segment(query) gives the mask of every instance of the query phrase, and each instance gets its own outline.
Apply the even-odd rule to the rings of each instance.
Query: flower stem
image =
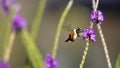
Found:
[[[90,42],[90,40],[88,38],[86,41],[86,44],[83,56],[82,55],[82,60],[80,64],[80,67],[78,68],[83,68],[83,67],[86,57],[88,50]]]
[[[116,61],[115,66],[115,68],[120,68],[120,54],[119,54]]]
[[[96,5],[95,0],[92,0],[92,5],[93,11],[97,12],[96,11]]]
[[[102,44],[103,44],[104,52],[106,57],[107,63],[109,68],[112,68],[112,65],[111,64],[109,55],[106,42],[105,43],[105,39],[101,28],[100,24],[97,24],[98,31],[101,38]]]
[[[19,35],[20,35],[22,42],[23,42],[27,52],[30,60],[33,65],[33,68],[44,68],[44,63],[43,58],[40,52],[37,48],[34,42],[33,41],[33,40],[26,30],[21,30],[23,31],[20,31]]]
[[[12,49],[15,37],[15,32],[12,32],[10,35],[9,39],[8,44],[6,47],[4,57],[4,61],[9,61]]]
[[[8,45],[8,40],[10,35],[11,29],[11,25],[14,13],[13,10],[10,10],[10,15],[8,16],[7,23],[5,31],[4,35],[5,33],[3,40],[3,44],[2,42],[3,47],[6,47],[7,43]]]
[[[94,12],[96,12],[98,7],[99,1],[100,0],[94,1],[96,0],[92,0],[92,7]]]
[[[45,9],[46,3],[48,1],[44,0],[39,0],[39,4],[37,12],[34,20],[31,28],[31,35],[34,41],[35,40],[36,40],[39,28],[40,25],[42,21],[43,14]]]
[[[69,1],[64,11],[63,12],[59,21],[56,33],[53,47],[52,53],[52,57],[55,58],[56,57],[56,53],[58,46],[59,39],[62,28],[62,27],[67,15],[73,4],[74,0],[69,0]]]
[[[96,9],[97,10],[99,2],[99,0],[97,0],[96,3],[95,7]]]

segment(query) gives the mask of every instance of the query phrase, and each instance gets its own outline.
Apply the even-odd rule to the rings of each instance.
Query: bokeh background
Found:
[[[61,33],[58,50],[57,51],[57,59],[59,64],[59,68],[79,68],[79,64],[81,61],[82,56],[85,45],[85,41],[81,40],[81,38],[78,38],[75,42],[71,43],[66,43],[64,42],[68,36],[69,32],[74,28],[79,27],[83,29],[87,28],[89,25],[89,19],[92,8],[91,0],[75,0],[74,4],[69,13],[66,19]],[[103,32],[106,40],[109,53],[111,60],[111,61],[113,68],[114,68],[116,59],[118,55],[120,52],[120,0],[100,0],[99,6],[98,9],[102,11],[104,15],[104,21],[102,25]],[[42,23],[39,29],[39,32],[36,43],[37,43],[37,46],[42,53],[44,58],[47,55],[45,54],[51,53],[52,48],[55,36],[57,26],[61,15],[69,0],[47,0],[47,3],[42,21]],[[107,65],[106,61],[105,56],[100,38],[96,26],[94,26],[95,33],[97,37],[97,39],[95,43],[91,43],[88,52],[87,57],[85,63],[84,68],[108,68]],[[15,41],[12,51],[11,59],[10,60],[11,68],[24,68],[27,58],[28,58],[23,45],[19,37],[17,35]],[[31,25],[34,23],[32,23],[35,16],[38,5],[38,1],[40,0],[18,0],[18,1],[22,6],[22,10],[21,12],[25,17],[28,23],[28,30],[30,33]],[[6,17],[0,5],[0,43],[2,42],[2,38],[4,38],[4,30],[6,27],[6,22],[5,24]],[[3,49],[1,44],[0,47],[0,51],[4,50]],[[0,56],[0,60],[2,60],[2,53]]]

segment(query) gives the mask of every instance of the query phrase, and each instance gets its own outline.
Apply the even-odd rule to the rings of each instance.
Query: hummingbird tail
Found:
[[[66,40],[65,41],[65,42],[69,42],[71,40],[68,39]]]

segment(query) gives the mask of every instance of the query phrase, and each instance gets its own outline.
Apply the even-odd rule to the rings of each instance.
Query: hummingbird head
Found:
[[[77,36],[80,37],[82,35],[83,31],[81,28],[77,27],[76,30]]]

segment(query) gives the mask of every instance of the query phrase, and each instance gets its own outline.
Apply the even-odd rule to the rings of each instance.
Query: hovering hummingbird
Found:
[[[69,34],[69,36],[67,40],[64,41],[66,42],[73,42],[78,36],[79,38],[82,32],[83,34],[83,30],[78,27],[76,29],[72,30]]]

